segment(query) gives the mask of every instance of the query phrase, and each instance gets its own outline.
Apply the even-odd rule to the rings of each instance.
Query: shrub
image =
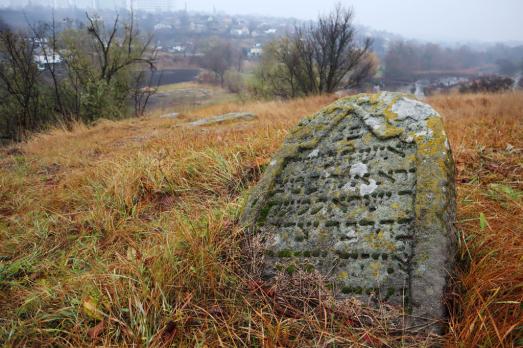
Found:
[[[225,72],[224,77],[224,87],[229,91],[233,93],[239,93],[245,88],[245,84],[242,76],[241,73],[235,70],[231,69],[230,69]]]

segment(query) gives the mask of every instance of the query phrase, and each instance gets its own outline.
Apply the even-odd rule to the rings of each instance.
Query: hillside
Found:
[[[334,307],[321,289],[306,287],[306,279],[290,287],[303,290],[295,292],[267,287],[245,274],[241,231],[236,221],[248,188],[253,185],[288,131],[299,119],[334,101],[334,97],[314,97],[284,102],[227,103],[200,107],[175,120],[151,117],[114,122],[102,121],[90,129],[78,124],[71,132],[57,129],[18,146],[0,149],[0,341],[8,346],[83,346],[87,345],[214,346],[345,346],[353,344],[369,347],[408,346],[419,347],[439,343],[449,346],[511,347],[523,345],[523,160],[523,93],[488,95],[455,95],[427,99],[444,117],[458,170],[458,228],[460,232],[460,265],[449,300],[450,316],[449,332],[444,338],[409,336],[395,329],[388,317],[396,312],[388,308],[373,309],[352,301]],[[181,125],[189,120],[234,111],[250,111],[259,115],[256,121],[205,127],[188,127]]]

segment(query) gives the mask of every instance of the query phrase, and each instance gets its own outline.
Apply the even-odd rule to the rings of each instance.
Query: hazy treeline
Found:
[[[439,45],[430,43],[422,44],[414,42],[396,41],[391,44],[383,58],[384,72],[385,78],[389,80],[414,80],[425,76],[436,75],[468,75],[480,72],[484,69],[489,71],[494,70],[505,75],[512,75],[523,69],[523,46],[515,47],[510,47],[500,44],[494,46],[483,51],[476,51],[467,46],[462,46],[458,48],[446,48]]]
[[[29,7],[26,11],[4,10],[3,15],[8,15],[9,24],[0,22],[0,141],[23,140],[28,133],[41,130],[52,124],[63,123],[66,127],[76,120],[90,123],[100,118],[117,118],[143,114],[151,96],[157,90],[153,85],[161,74],[154,74],[157,62],[155,45],[172,44],[175,40],[160,31],[155,38],[140,31],[139,27],[151,31],[164,15],[140,13],[138,19],[125,9],[120,17],[116,11],[104,11],[94,17],[77,10],[58,11],[55,15],[47,8]],[[496,72],[510,77],[523,70],[523,46],[511,47],[505,45],[485,46],[480,50],[467,46],[452,48],[430,43],[394,40],[378,35],[369,40],[353,23],[353,11],[338,4],[329,14],[320,16],[315,22],[299,22],[284,35],[279,35],[263,45],[253,38],[239,38],[229,34],[217,33],[193,34],[182,32],[187,41],[177,43],[184,46],[184,52],[178,54],[163,48],[162,57],[165,61],[179,59],[192,68],[197,65],[205,70],[198,78],[202,82],[218,84],[234,93],[247,94],[256,98],[287,98],[332,93],[341,89],[371,90],[374,86],[402,87],[418,79],[440,77],[475,77]],[[513,87],[511,80],[507,78],[501,81],[492,79],[476,82],[466,87],[466,91],[505,89]],[[38,22],[43,18],[57,18],[63,18],[58,21]],[[180,23],[189,25],[189,18],[182,17]],[[255,56],[248,56],[252,49],[259,50]]]
[[[206,76],[205,74],[201,74],[200,79],[203,82],[215,82],[220,83],[221,87],[225,87],[232,92],[239,92],[239,88],[235,88],[235,84],[230,77],[234,74],[238,80],[242,78],[238,75],[242,69],[242,65],[245,57],[240,47],[233,42],[219,38],[212,38],[202,45],[203,56],[194,58],[193,62],[205,69],[211,72],[214,76]]]
[[[11,30],[4,24],[0,25],[0,97],[2,101],[0,108],[0,136],[3,141],[24,139],[28,133],[41,130],[51,124],[61,123],[66,126],[75,121],[92,122],[99,118],[116,118],[143,114],[150,95],[154,92],[154,88],[142,88],[146,76],[144,69],[154,69],[155,52],[150,38],[141,35],[132,16],[123,22],[118,16],[111,22],[105,22],[98,17],[86,15],[85,25],[82,29],[72,28],[58,29],[54,22],[28,26],[26,30]]]

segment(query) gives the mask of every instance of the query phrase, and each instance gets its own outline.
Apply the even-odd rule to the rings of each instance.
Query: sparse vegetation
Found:
[[[428,43],[422,44],[411,41],[399,41],[391,42],[383,58],[385,80],[392,85],[400,83],[439,76],[480,76],[486,71],[492,73],[496,72],[511,77],[521,69],[521,61],[523,57],[523,46],[509,47],[499,44],[480,51],[474,50],[466,45],[454,48],[441,46],[434,43]]]
[[[521,92],[520,93],[490,94],[433,97],[429,100],[445,117],[447,131],[453,146],[454,156],[457,166],[458,214],[458,226],[460,233],[460,252],[461,268],[456,278],[451,300],[450,332],[447,345],[465,347],[515,347],[523,345],[523,269],[521,265],[523,258],[523,161],[523,116],[522,112],[523,100]]]
[[[114,10],[114,1],[93,2],[98,14],[84,16],[87,3],[61,8],[57,2],[43,1],[18,9],[15,2],[0,10],[0,248],[0,347],[150,346],[249,347],[523,347],[523,92],[508,92],[523,87],[523,45],[476,43],[460,47],[401,40],[397,35],[353,24],[353,10],[340,4],[314,22],[262,16],[197,13],[187,11],[144,12],[147,1],[134,4],[135,8]],[[404,310],[384,303],[376,306],[354,300],[334,301],[330,286],[310,267],[279,267],[288,277],[278,276],[271,285],[260,278],[261,241],[246,237],[237,220],[251,186],[255,185],[286,135],[302,119],[334,101],[338,95],[379,88],[409,90],[417,95],[433,95],[427,101],[443,114],[457,167],[459,251],[448,294],[448,329],[442,337],[403,328]],[[258,116],[251,120],[193,126],[190,121],[233,112],[248,112]],[[299,252],[288,249],[267,253],[284,257],[319,257],[321,249]],[[342,287],[342,293],[370,294],[372,289]],[[271,204],[260,212],[259,224],[267,220]],[[199,83],[166,84],[193,79]],[[148,104],[156,108],[154,114],[146,114]],[[137,28],[155,34],[154,39]]]
[[[273,42],[265,48],[260,65],[257,70],[253,88],[255,94],[265,97],[275,97],[291,98],[303,96],[333,93],[339,89],[360,87],[363,81],[373,77],[377,69],[377,58],[370,54],[371,40],[367,39],[361,43],[357,41],[355,28],[353,24],[353,11],[349,8],[345,8],[338,4],[328,15],[320,16],[316,23],[296,27],[295,32]]]
[[[444,115],[458,170],[458,226],[460,233],[460,263],[449,302],[449,333],[442,339],[398,332],[394,318],[398,317],[397,309],[386,307],[374,309],[353,301],[335,305],[316,279],[299,274],[271,289],[245,271],[245,246],[236,220],[248,187],[254,183],[290,128],[303,116],[309,115],[335,99],[329,95],[279,102],[226,103],[202,107],[174,120],[153,117],[118,121],[102,121],[90,129],[78,123],[71,132],[59,129],[37,136],[28,142],[0,149],[0,342],[8,346],[146,345],[151,346],[358,346],[375,347],[404,346],[421,347],[439,343],[452,347],[506,347],[522,345],[523,223],[523,165],[521,161],[523,145],[523,97],[521,93],[436,96],[428,101]],[[179,124],[196,117],[203,117],[235,111],[249,111],[259,115],[253,122],[203,128],[185,128]]]
[[[226,72],[236,65],[237,61],[240,66],[241,64],[241,55],[238,49],[233,46],[231,42],[217,39],[213,40],[210,40],[201,59],[201,65],[215,74],[215,79],[223,88],[224,86]]]
[[[152,44],[152,37],[144,37],[139,31],[132,15],[124,24],[117,15],[108,27],[102,19],[87,15],[86,29],[70,29],[58,32],[53,18],[52,23],[30,28],[26,30],[14,31],[9,28],[0,29],[0,96],[2,100],[0,107],[0,142],[21,141],[30,134],[60,123],[66,125],[79,120],[88,124],[102,117],[115,119],[132,115],[140,116],[144,114],[149,98],[156,90],[149,80],[149,88],[141,88],[147,85],[145,70],[154,68],[155,50]]]

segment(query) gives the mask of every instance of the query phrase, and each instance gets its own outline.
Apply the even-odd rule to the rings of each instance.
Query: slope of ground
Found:
[[[217,86],[190,82],[185,83],[177,83],[159,86],[157,93],[153,94],[150,99],[148,105],[149,110],[154,110],[158,112],[165,110],[180,112],[185,111],[199,107],[232,102],[238,99],[238,95],[228,92],[224,89]]]
[[[394,328],[391,308],[371,309],[355,302],[334,306],[320,288],[308,288],[308,279],[297,279],[295,284],[269,289],[243,273],[242,233],[235,222],[248,187],[254,184],[263,168],[296,121],[335,100],[331,97],[316,97],[286,102],[257,102],[208,106],[176,119],[145,118],[114,122],[104,121],[89,129],[79,125],[71,132],[56,130],[16,147],[0,149],[0,343],[15,346],[147,345],[152,346],[348,346],[425,346],[442,341],[434,337],[408,336]],[[450,301],[450,329],[444,341],[447,346],[521,346],[523,285],[523,160],[523,94],[436,97],[429,100],[444,116],[458,167],[460,264]],[[234,111],[252,111],[260,117],[255,121],[200,128],[180,127],[186,120]],[[296,294],[283,289],[300,289]]]

